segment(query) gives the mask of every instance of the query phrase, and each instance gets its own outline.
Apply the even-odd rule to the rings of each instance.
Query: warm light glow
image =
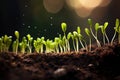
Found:
[[[87,17],[91,14],[92,10],[82,7],[81,8],[75,9],[77,15],[84,18],[85,17]]]
[[[83,7],[88,8],[96,8],[97,7],[101,4],[102,0],[79,0],[79,1]]]
[[[111,2],[113,0],[102,0],[101,5],[100,3],[100,7],[104,7],[108,6]]]
[[[58,12],[63,8],[64,0],[43,0],[43,3],[46,10],[51,13],[57,13]]]
[[[82,7],[80,2],[77,0],[66,0],[67,3],[70,7],[74,9],[74,8],[78,8]]]

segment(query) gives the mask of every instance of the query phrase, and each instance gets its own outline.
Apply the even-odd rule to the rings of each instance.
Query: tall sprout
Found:
[[[90,33],[90,30],[87,28],[85,28],[85,32],[89,38],[89,51],[91,51],[91,46],[92,42],[91,44],[92,40]]]
[[[99,27],[100,29],[99,23],[96,23],[95,25],[95,29],[96,33],[94,35],[92,28],[92,26],[93,24],[91,19],[88,19],[88,23],[90,26],[90,31],[95,40],[96,40],[98,47],[101,47],[101,45],[98,39],[97,34]]]
[[[27,41],[26,37],[23,37],[21,42],[19,44],[20,48],[20,52],[24,54],[26,51],[27,45]]]
[[[16,40],[14,41],[12,46],[13,48],[13,53],[14,51],[17,55],[18,50],[19,40],[19,32],[17,31],[15,31]]]
[[[70,31],[67,36],[67,49],[69,53],[70,51],[70,45],[69,41],[71,37],[72,33]]]
[[[67,50],[68,44],[67,46],[68,41],[66,37],[67,24],[64,22],[62,22],[61,25],[62,30],[64,34],[64,35],[62,39],[63,43],[65,46],[63,46],[64,50],[65,53]]]
[[[33,36],[32,38],[30,34],[27,34],[28,44],[27,42],[28,52],[31,53],[32,53],[32,46]]]
[[[86,42],[83,38],[83,36],[82,36],[80,27],[78,25],[77,30],[78,36],[80,44],[81,44],[82,48],[85,48],[86,44]],[[83,43],[84,41],[85,45]],[[83,42],[82,43],[82,41],[83,41]]]
[[[107,39],[107,43],[109,43],[109,39],[106,33],[106,29],[108,25],[108,22],[105,22],[104,25],[99,26],[101,27],[101,29],[103,36],[103,43],[105,44],[106,43],[106,39]]]
[[[111,41],[111,45],[112,45],[118,31],[118,34],[120,30],[119,29],[120,26],[118,25],[120,24],[119,21],[120,23],[119,19],[116,19],[114,30],[115,30],[113,37]],[[119,40],[119,38],[117,39]],[[119,42],[119,43],[120,43],[120,42]]]
[[[45,42],[44,39],[44,37],[40,37],[42,38],[37,38],[37,39],[33,41],[33,45],[35,49],[36,52],[39,53],[43,53],[43,46]]]

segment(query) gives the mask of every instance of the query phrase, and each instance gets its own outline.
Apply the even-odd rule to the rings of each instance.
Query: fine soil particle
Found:
[[[98,48],[94,47],[91,49],[94,49],[90,52],[84,51],[86,50],[81,49],[79,53],[71,52],[70,54],[69,52],[65,54],[50,53],[48,54],[43,53],[43,54],[34,53],[30,54],[24,54],[20,55],[20,52],[17,56],[15,53],[9,52],[4,52],[0,53],[0,80],[120,80],[120,45],[116,43],[115,42],[112,46],[109,44],[103,45],[103,46]]]

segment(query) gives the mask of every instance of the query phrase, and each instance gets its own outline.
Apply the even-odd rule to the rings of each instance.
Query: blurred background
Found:
[[[101,24],[102,24],[106,21],[110,22],[109,23],[109,26],[107,30],[108,35],[111,39],[112,36],[111,35],[114,31],[112,28],[114,27],[115,19],[118,18],[120,19],[120,0],[1,0],[0,3],[0,36],[4,35],[5,34],[13,36],[14,35],[14,31],[17,30],[21,33],[20,34],[21,37],[27,35],[28,33],[36,39],[36,37],[40,37],[44,36],[46,38],[52,39],[60,34],[62,34],[61,26],[61,22],[66,22],[68,26],[67,28],[67,32],[76,30],[76,26],[80,26],[83,31],[85,27],[89,27],[88,22],[87,24],[87,19],[90,18],[92,19],[94,23],[98,22]],[[84,31],[81,32],[84,34]]]

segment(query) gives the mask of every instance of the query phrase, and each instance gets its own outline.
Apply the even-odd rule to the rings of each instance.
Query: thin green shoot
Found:
[[[13,45],[13,49],[17,55],[19,43],[19,32],[17,31],[15,31],[16,41],[14,41]]]
[[[78,37],[78,33],[75,31],[73,31],[73,39],[75,39],[76,46],[74,46],[75,50],[75,52],[79,52],[79,48]],[[75,44],[74,43],[74,45],[75,45]]]
[[[99,26],[101,27],[101,29],[103,36],[103,43],[105,44],[106,43],[106,39],[107,39],[107,43],[109,43],[109,41],[108,37],[106,33],[106,29],[108,25],[108,22],[105,22],[104,25]]]
[[[115,30],[113,37],[111,41],[111,45],[113,45],[113,42],[116,36],[117,32],[120,32],[118,31],[119,27],[119,23],[120,25],[119,21],[120,23],[119,19],[116,19],[114,30]]]
[[[88,22],[90,26],[90,31],[95,40],[96,40],[98,47],[101,47],[101,45],[98,39],[97,34],[99,27],[100,29],[99,23],[96,23],[95,26],[95,32],[96,30],[95,34],[93,33],[92,26],[92,20],[90,19],[88,19]]]
[[[23,40],[19,43],[20,48],[20,52],[24,54],[26,51],[25,51],[27,47],[27,40],[25,36],[21,39]]]
[[[78,38],[79,38],[79,41],[82,47],[82,48],[85,48],[85,47],[83,43],[84,42],[86,44],[85,40],[83,38],[82,34],[81,34],[81,28],[79,26],[77,27]],[[83,41],[83,42],[82,41]]]
[[[28,53],[32,53],[32,46],[33,36],[32,38],[30,34],[27,34],[28,43],[27,44],[28,49]]]
[[[85,28],[85,32],[89,38],[89,51],[91,51],[91,47],[92,41],[90,33],[90,30],[87,28]]]

